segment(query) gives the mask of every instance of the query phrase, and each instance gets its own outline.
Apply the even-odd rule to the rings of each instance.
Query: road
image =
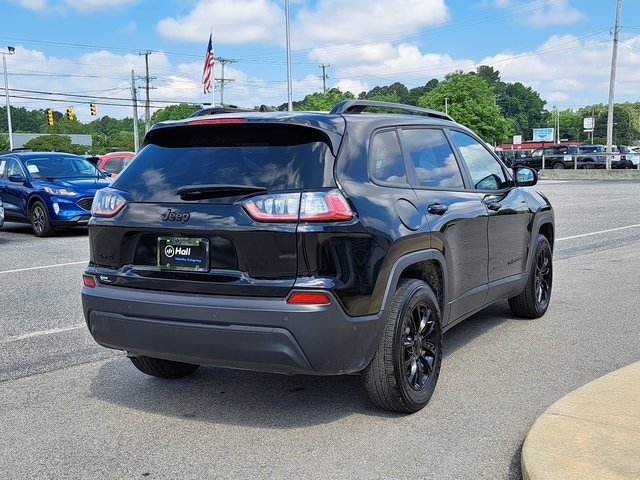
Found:
[[[358,376],[330,377],[284,376],[201,367],[193,376],[172,382],[143,376],[122,354],[96,346],[84,326],[80,303],[81,274],[88,258],[86,232],[69,232],[50,239],[36,239],[26,226],[8,223],[0,234],[0,479],[70,478],[179,479],[520,479],[520,448],[530,426],[547,407],[570,391],[598,377],[640,359],[640,301],[640,182],[541,182],[536,188],[550,197],[557,215],[554,288],[550,310],[542,319],[526,320],[513,317],[504,301],[452,328],[444,337],[445,354],[438,387],[429,405],[417,414],[404,416],[382,412],[370,406]]]

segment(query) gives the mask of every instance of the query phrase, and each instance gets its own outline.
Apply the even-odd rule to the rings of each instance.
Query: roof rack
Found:
[[[336,104],[333,108],[330,113],[335,114],[345,114],[349,113],[358,114],[369,108],[385,108],[423,116],[427,116],[452,121],[454,121],[452,117],[442,112],[411,105],[389,102],[365,100],[345,100]]]

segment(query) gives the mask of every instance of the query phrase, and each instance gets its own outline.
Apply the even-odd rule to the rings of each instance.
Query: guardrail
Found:
[[[594,152],[592,153],[568,154],[562,155],[562,160],[558,154],[551,157],[542,155],[541,159],[542,163],[542,169],[636,169],[640,169],[640,154],[622,154],[615,152]]]

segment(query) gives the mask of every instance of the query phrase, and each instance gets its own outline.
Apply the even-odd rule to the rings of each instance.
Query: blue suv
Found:
[[[35,234],[39,237],[52,236],[58,227],[86,226],[89,220],[92,201],[97,190],[109,186],[110,182],[105,175],[83,157],[73,154],[57,152],[15,152],[0,156],[0,195],[4,201],[5,221],[30,223]]]

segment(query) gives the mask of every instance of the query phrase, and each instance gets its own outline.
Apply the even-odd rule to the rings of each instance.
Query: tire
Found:
[[[563,163],[561,162],[557,162],[552,165],[553,170],[554,169],[565,169],[565,167]]]
[[[431,288],[421,280],[410,279],[404,281],[398,286],[391,305],[386,316],[386,326],[374,357],[363,373],[365,387],[373,404],[380,408],[394,412],[413,413],[423,408],[429,401],[435,389],[441,365],[442,355],[442,340],[441,313],[437,299]]]
[[[134,366],[143,373],[160,378],[173,379],[181,378],[192,374],[198,367],[198,365],[144,356],[138,356],[136,357],[129,357]]]
[[[584,161],[582,168],[585,169],[593,169],[594,167],[593,162],[591,161]]]
[[[526,318],[538,318],[545,314],[549,305],[552,289],[553,269],[552,252],[548,241],[546,237],[539,234],[535,242],[533,263],[523,291],[518,295],[509,299],[509,305],[513,314]]]
[[[29,212],[32,229],[37,237],[47,237],[51,236],[55,233],[55,229],[51,223],[48,212],[44,204],[40,201],[35,201],[32,205]]]

